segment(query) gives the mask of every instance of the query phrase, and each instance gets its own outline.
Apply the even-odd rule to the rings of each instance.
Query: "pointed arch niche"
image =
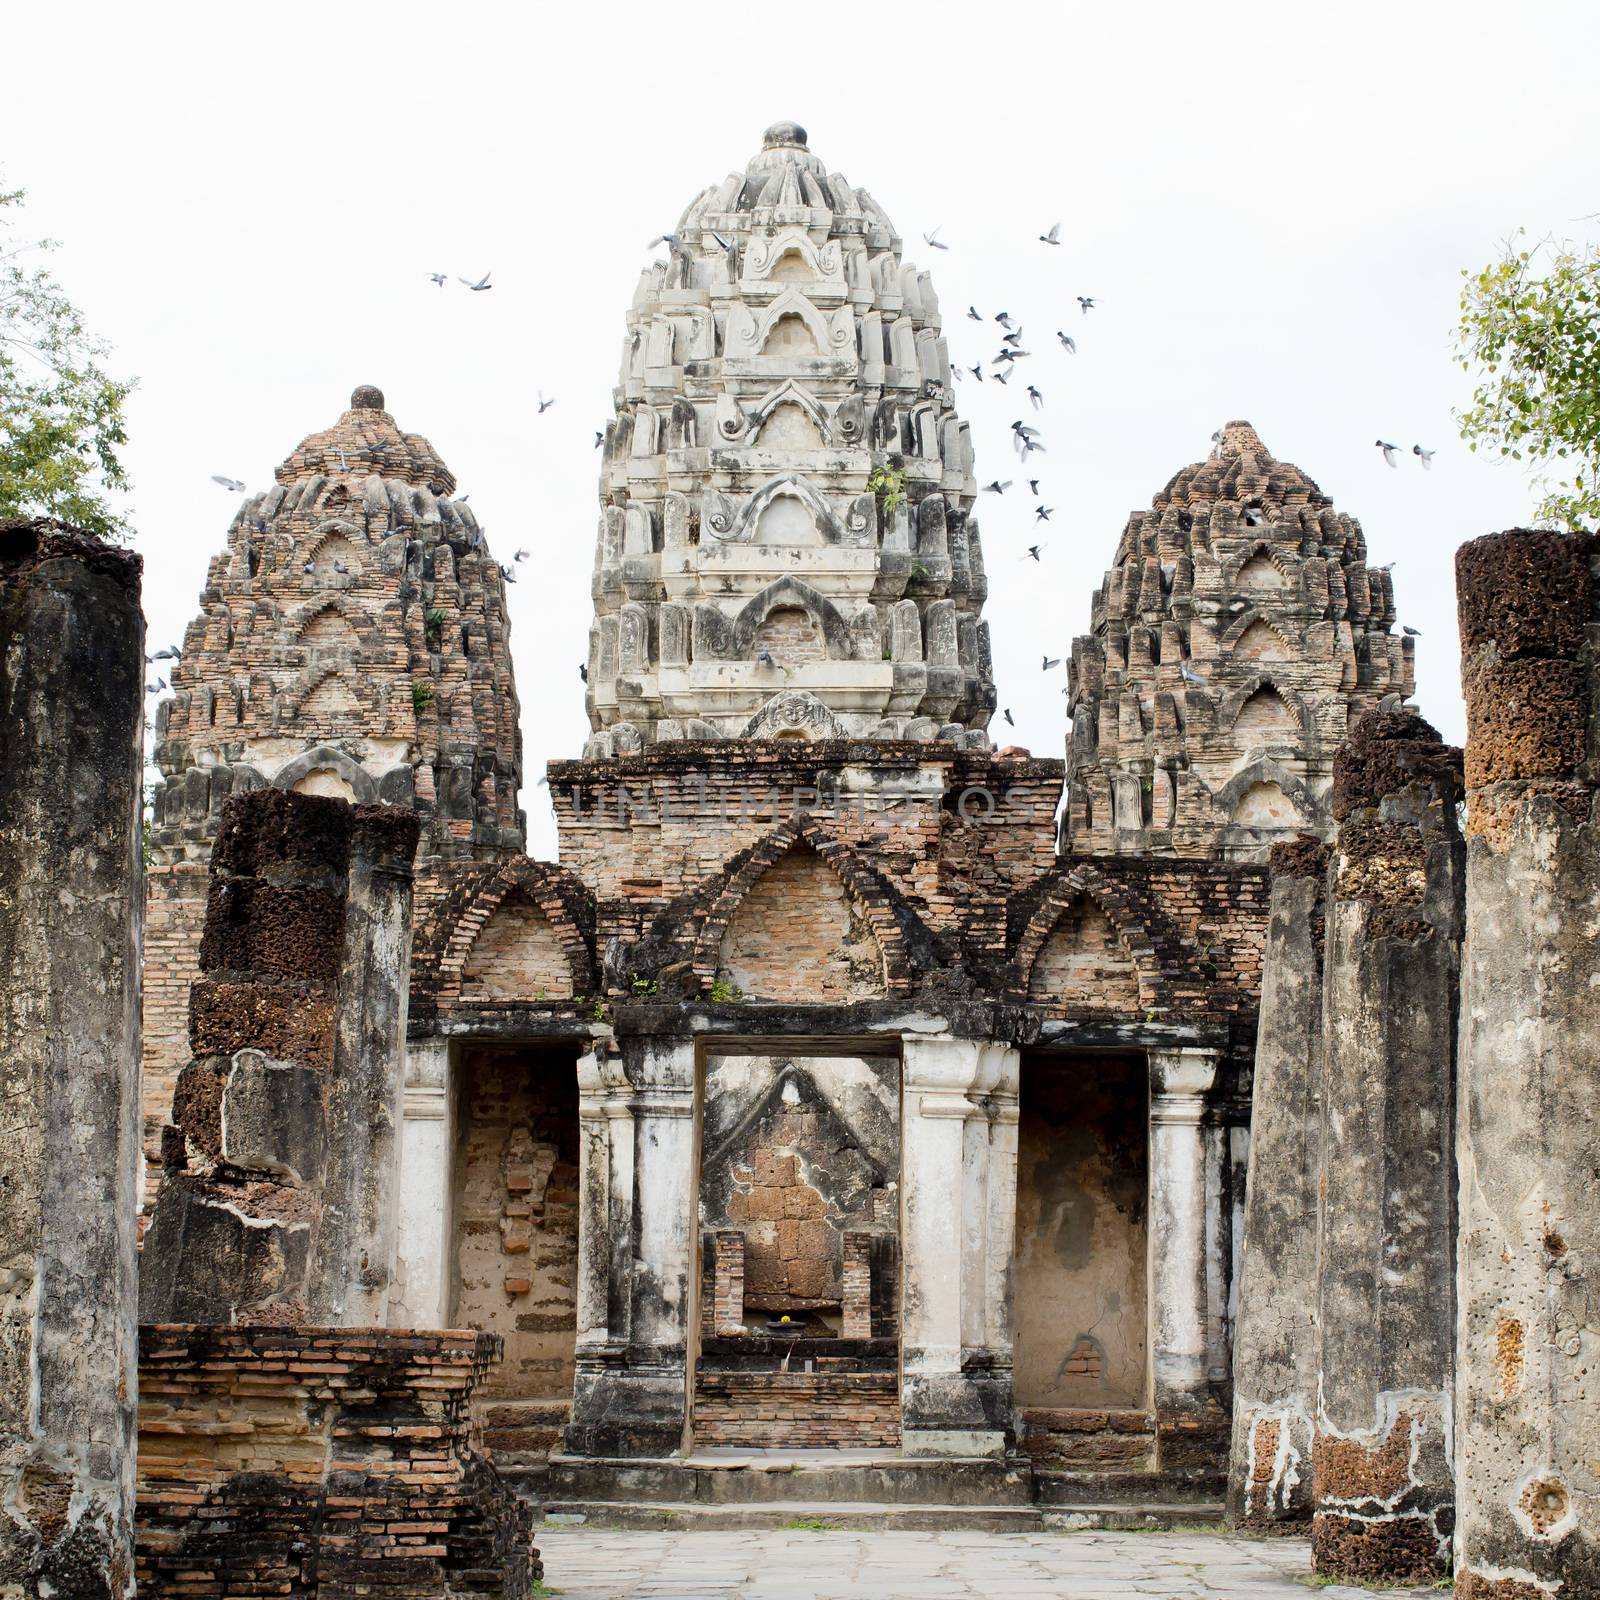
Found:
[[[886,990],[885,954],[867,917],[838,874],[812,849],[800,843],[765,870],[741,900],[721,941],[716,976],[749,998],[812,1004],[841,1004],[881,996]]]
[[[1081,888],[1063,909],[1039,950],[1029,974],[1029,998],[1057,1013],[1088,1011],[1132,1015],[1140,1010],[1138,970],[1121,935],[1101,904]]]
[[[531,1003],[572,998],[575,992],[569,959],[547,914],[523,890],[513,890],[490,915],[469,951],[462,965],[461,992],[463,1000],[521,1000]]]

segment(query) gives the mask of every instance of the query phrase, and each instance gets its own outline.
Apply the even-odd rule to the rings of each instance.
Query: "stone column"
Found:
[[[451,1264],[453,1249],[453,1159],[455,1127],[451,1046],[447,1038],[412,1040],[406,1045],[396,1255],[389,1302],[388,1322],[391,1327],[442,1328],[450,1326]]]
[[[385,1320],[398,1225],[400,1133],[404,1113],[405,1039],[410,970],[414,857],[420,829],[415,812],[365,805],[355,811],[346,889],[343,955],[338,978],[333,1067],[325,1094],[328,1147],[321,1219],[307,1280],[307,1313],[311,1320],[334,1326],[381,1326]]]
[[[1464,861],[1456,813],[1461,755],[1412,712],[1371,712],[1358,723],[1334,763],[1333,813],[1338,824],[1328,891],[1317,1313],[1319,1349],[1314,1468],[1313,1564],[1316,1573],[1350,1582],[1427,1583],[1447,1571],[1452,1512],[1450,1441],[1453,1323],[1453,1112]]]
[[[140,758],[144,678],[139,558],[49,521],[0,523],[0,1595],[132,1596],[132,1528],[137,1360],[135,1234],[139,1161]]]
[[[1272,883],[1257,1039],[1233,1362],[1234,1404],[1227,1514],[1232,1525],[1263,1531],[1292,1531],[1312,1517],[1311,1462],[1316,1380],[1315,1300],[1322,1060],[1322,982],[1327,846],[1309,836],[1271,851]]]
[[[1467,716],[1468,853],[1457,1155],[1460,1183],[1456,1439],[1456,1594],[1476,1600],[1568,1600],[1600,1592],[1600,1121],[1600,844],[1595,581],[1596,543],[1592,536],[1518,531],[1481,538],[1458,551],[1456,566]]]
[[[1225,1425],[1208,1365],[1211,1327],[1209,1251],[1221,1236],[1213,1213],[1221,1204],[1220,1190],[1214,1182],[1206,1119],[1209,1095],[1216,1078],[1221,1052],[1208,1049],[1181,1048],[1150,1051],[1149,1219],[1148,1226],[1151,1392],[1157,1419],[1158,1461],[1163,1472],[1213,1466],[1209,1456]]]
[[[911,1035],[903,1037],[902,1448],[908,1454],[1003,1456],[1012,1426],[1011,1401],[1009,1284],[996,1276],[995,1251],[1009,1264],[1015,1205],[1015,1142],[1016,1050],[982,1041]]]
[[[580,1219],[577,1364],[572,1420],[566,1435],[568,1450],[576,1454],[658,1456],[674,1453],[682,1446],[687,1419],[697,1163],[695,1117],[696,1059],[693,1039],[627,1037],[580,1059]]]

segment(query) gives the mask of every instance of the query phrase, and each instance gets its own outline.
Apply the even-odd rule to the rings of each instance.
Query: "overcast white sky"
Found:
[[[1468,390],[1450,355],[1460,268],[1483,264],[1516,227],[1581,235],[1600,203],[1594,87],[1600,79],[1600,8],[1589,2],[1286,3],[858,7],[443,4],[109,4],[62,0],[8,13],[0,110],[0,181],[30,190],[25,227],[62,241],[53,268],[139,386],[130,406],[130,463],[152,641],[178,641],[235,506],[211,472],[263,485],[302,436],[334,421],[356,383],[377,382],[402,428],[429,436],[471,496],[497,553],[533,551],[509,597],[524,731],[531,851],[554,850],[542,764],[579,751],[598,469],[592,434],[608,418],[626,307],[652,236],[671,226],[697,190],[745,164],[770,121],[797,118],[823,162],[872,192],[937,284],[954,355],[969,364],[994,354],[997,330],[962,320],[966,304],[1014,314],[1033,353],[1008,390],[964,384],[957,400],[974,425],[980,480],[1017,475],[1007,433],[1029,379],[1044,391],[1046,547],[1039,567],[1020,556],[1036,536],[1026,489],[981,504],[1001,705],[1013,708],[1016,742],[1059,756],[1065,732],[1060,673],[1040,674],[1041,654],[1066,655],[1126,520],[1229,419],[1242,416],[1364,524],[1373,563],[1393,562],[1401,617],[1420,629],[1418,702],[1449,738],[1461,738],[1450,553],[1465,538],[1527,520],[1534,497],[1517,469],[1470,456],[1450,420]],[[1373,439],[1437,448],[1434,471],[1385,468]],[[494,277],[491,294],[431,286],[433,270]],[[1080,338],[1076,360],[1054,342],[1057,327]],[[1036,242],[1059,219],[1062,248]],[[920,243],[938,225],[947,253]],[[536,417],[536,389],[558,402]]]

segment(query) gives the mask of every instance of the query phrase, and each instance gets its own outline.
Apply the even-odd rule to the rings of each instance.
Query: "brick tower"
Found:
[[[1177,473],[1146,510],[1132,515],[1092,608],[1091,633],[1074,641],[1070,666],[1069,808],[1064,830],[1072,854],[1174,854],[1262,860],[1270,844],[1308,830],[1327,837],[1331,828],[1328,800],[1333,758],[1353,722],[1387,696],[1407,697],[1414,688],[1412,640],[1393,631],[1395,599],[1387,568],[1368,569],[1363,531],[1298,467],[1273,459],[1247,421],[1222,428],[1210,457]]]

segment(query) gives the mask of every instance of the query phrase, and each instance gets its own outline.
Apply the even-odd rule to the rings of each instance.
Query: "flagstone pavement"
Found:
[[[1309,1545],[1301,1540],[1254,1540],[1193,1533],[1078,1531],[1015,1533],[750,1529],[734,1531],[619,1531],[543,1525],[536,1535],[545,1561],[547,1592],[569,1600],[840,1600],[1035,1600],[1121,1600],[1125,1597],[1171,1600],[1224,1597],[1228,1600],[1304,1600],[1313,1593],[1330,1600],[1355,1600],[1379,1593],[1365,1588],[1308,1586]],[[1425,1595],[1440,1600],[1441,1590],[1383,1590],[1383,1600]]]

